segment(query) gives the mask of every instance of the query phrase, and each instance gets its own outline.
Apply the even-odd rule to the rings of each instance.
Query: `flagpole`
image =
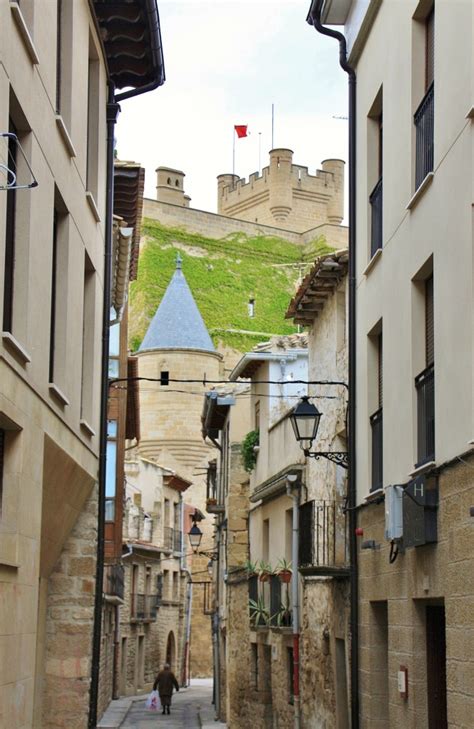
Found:
[[[233,164],[232,173],[233,177],[232,182],[232,189],[234,188],[235,172],[235,139],[236,135],[235,126],[233,128]]]
[[[271,133],[272,139],[272,143],[271,147],[273,150],[274,146],[274,105],[272,102],[272,129]]]
[[[261,132],[258,132],[259,136],[258,155],[258,170],[260,174],[261,168]]]

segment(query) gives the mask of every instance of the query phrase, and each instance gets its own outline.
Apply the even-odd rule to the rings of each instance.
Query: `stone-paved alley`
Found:
[[[121,729],[158,729],[162,727],[168,729],[198,729],[209,726],[222,728],[226,725],[214,722],[214,710],[212,704],[212,681],[207,680],[193,682],[189,688],[173,694],[173,698],[170,716],[148,711],[145,707],[146,696],[142,700],[134,701],[124,720],[120,725]]]

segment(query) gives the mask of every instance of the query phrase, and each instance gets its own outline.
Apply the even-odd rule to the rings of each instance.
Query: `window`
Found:
[[[255,403],[254,410],[255,430],[259,430],[260,428],[260,402],[258,399]]]
[[[107,425],[106,471],[106,496],[105,515],[106,521],[113,521],[115,517],[116,474],[117,450],[117,420],[108,420]]]
[[[368,184],[371,191],[369,195],[370,215],[370,259],[374,256],[377,251],[383,247],[383,240],[382,236],[383,230],[383,91],[381,87],[369,112],[368,119]]]
[[[67,0],[57,0],[57,36],[56,59],[56,113],[61,116],[69,130],[71,125],[72,79],[73,19],[74,3]]]
[[[427,462],[434,460],[435,456],[435,398],[434,345],[434,312],[433,275],[426,279],[424,286],[424,307],[425,367],[421,373],[415,378],[415,386],[417,393],[417,467]]]
[[[293,705],[294,702],[294,656],[292,647],[287,647],[287,664],[288,698],[288,702]]]
[[[258,684],[259,680],[258,671],[258,644],[254,643],[251,643],[251,687],[258,691],[259,686]]]
[[[169,384],[169,371],[161,371],[160,376],[160,386],[168,386]]]
[[[16,189],[11,189],[6,192],[7,199],[6,204],[5,249],[4,299],[3,306],[3,331],[12,332],[13,318],[14,271],[15,263],[15,227],[16,205]],[[14,140],[10,138],[8,144],[8,156],[10,169],[16,174],[17,161],[16,154],[16,144]],[[10,118],[9,127],[9,133],[17,134],[16,127]]]
[[[108,373],[110,378],[119,378],[119,365],[120,343],[120,322],[116,322],[110,326],[109,337],[109,358]]]
[[[50,315],[49,379],[49,384],[64,385],[67,350],[67,322],[68,278],[68,220],[67,211],[63,200],[56,187],[53,216],[52,237],[51,282]]]
[[[30,208],[32,195],[12,188],[6,192],[6,207],[4,269],[3,322],[2,320],[3,331],[9,333],[21,344],[27,344],[28,300],[28,281],[31,258],[29,253],[31,216]],[[11,88],[8,102],[10,106],[9,132],[16,135],[27,157],[31,157],[32,134],[28,122]],[[26,160],[17,150],[16,140],[8,139],[8,153],[9,165],[19,181],[24,180],[26,174],[29,178]]]
[[[370,417],[371,435],[371,492],[383,488],[383,354],[382,331],[379,331],[371,336],[376,365],[374,374],[376,378],[375,387],[375,399],[376,409]],[[380,329],[381,324],[377,325]]]
[[[87,160],[86,183],[87,190],[91,193],[97,203],[98,201],[98,177],[99,155],[99,106],[101,98],[100,91],[100,70],[98,53],[93,39],[91,34],[89,34],[88,88],[87,134]]]
[[[422,31],[424,51],[423,66],[424,64],[423,85],[424,95],[414,115],[414,121],[416,133],[415,190],[419,187],[428,173],[433,170],[434,162],[434,63],[435,53],[434,42],[435,24],[434,5],[422,21]]]
[[[81,419],[89,423],[93,413],[94,369],[95,325],[95,318],[96,280],[95,271],[89,256],[85,252],[84,263],[83,315],[82,330],[82,366],[81,389]]]

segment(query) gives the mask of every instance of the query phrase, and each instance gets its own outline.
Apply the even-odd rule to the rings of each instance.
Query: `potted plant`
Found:
[[[282,602],[279,610],[276,614],[271,617],[271,623],[279,627],[291,627],[292,623],[292,612],[288,604],[286,607]]]
[[[249,605],[250,617],[251,623],[257,627],[260,626],[268,626],[270,621],[270,617],[269,612],[265,604],[263,597],[259,596],[257,600],[249,599]]]
[[[285,558],[281,558],[277,565],[276,571],[282,583],[288,584],[292,578],[292,569],[291,562],[287,561]]]
[[[248,579],[249,578],[255,576],[258,572],[257,565],[249,559],[248,558],[244,566],[245,571],[246,570]]]
[[[273,573],[272,566],[263,560],[258,563],[258,568],[259,580],[262,582],[267,582],[270,578]]]
[[[259,429],[248,432],[242,443],[241,451],[245,470],[250,473],[254,469],[256,462],[259,443]]]

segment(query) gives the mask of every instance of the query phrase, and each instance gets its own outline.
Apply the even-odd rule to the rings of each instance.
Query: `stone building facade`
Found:
[[[211,676],[212,672],[212,645],[210,621],[205,609],[204,583],[208,581],[207,570],[208,558],[191,554],[187,536],[192,524],[191,516],[197,511],[200,517],[206,513],[206,469],[214,448],[201,440],[200,433],[201,401],[195,394],[204,391],[203,382],[221,380],[222,356],[216,351],[193,298],[178,259],[177,268],[137,353],[139,377],[150,379],[140,382],[141,439],[138,451],[141,456],[179,473],[191,483],[186,492],[185,502],[190,508],[183,512],[183,550],[189,554],[188,568],[196,584],[193,591],[189,661],[191,677]],[[213,531],[213,518],[210,514],[199,523],[204,534],[200,549],[207,550],[212,547]]]
[[[473,3],[453,4],[444,0],[429,2],[414,0],[402,3],[325,2],[324,22],[344,24],[350,61],[357,75],[357,205],[356,254],[357,328],[356,433],[358,525],[362,532],[359,556],[359,712],[362,727],[472,727],[474,703],[473,656],[468,644],[472,637],[474,542],[472,507],[474,502],[473,453],[473,185]]]

